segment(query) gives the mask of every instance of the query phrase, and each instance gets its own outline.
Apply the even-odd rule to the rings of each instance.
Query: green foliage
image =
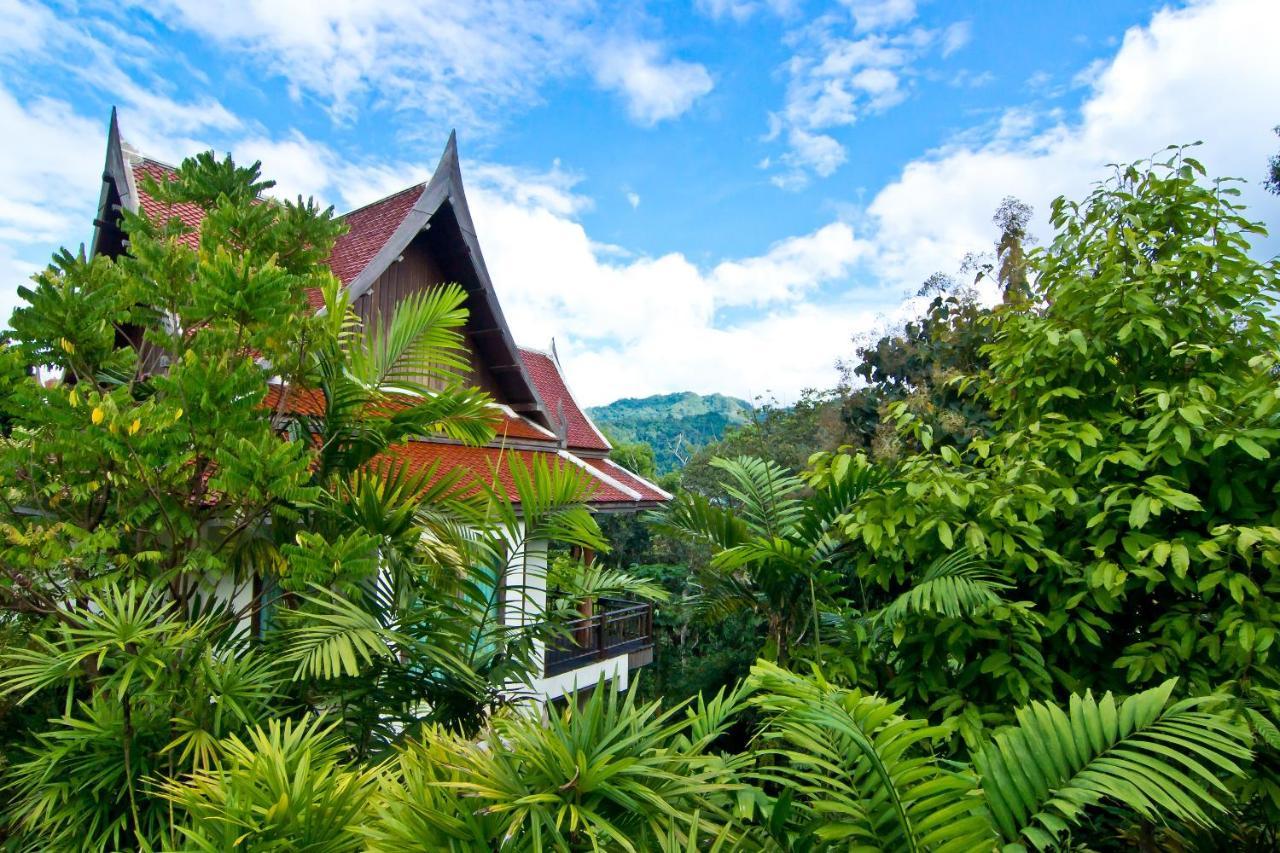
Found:
[[[341,801],[371,783],[368,767],[408,731],[435,722],[473,732],[535,672],[537,643],[551,637],[565,614],[532,612],[525,625],[506,624],[498,612],[499,584],[535,539],[606,548],[585,506],[589,481],[578,467],[503,461],[491,485],[463,482],[459,471],[411,471],[381,455],[400,441],[442,435],[470,444],[490,440],[496,411],[484,394],[462,384],[464,292],[446,284],[405,300],[383,325],[361,329],[325,260],[343,227],[312,203],[264,199],[258,170],[202,154],[147,190],[159,199],[203,208],[197,251],[188,226],[124,213],[129,255],[112,259],[60,253],[28,289],[0,361],[0,622],[0,767],[0,834],[19,848],[50,845],[59,849],[224,849],[248,834],[259,848],[304,849],[358,818]],[[617,572],[591,580],[598,589],[623,587],[629,579]],[[510,479],[524,502],[517,512],[498,482]],[[319,291],[327,310],[313,315],[306,294]],[[307,719],[322,711],[330,722],[322,737]],[[299,815],[287,798],[301,796],[314,808]],[[289,405],[294,394],[320,403],[315,407]]]
[[[631,573],[601,562],[557,561],[549,607],[518,583],[530,543],[547,539],[598,553],[608,544],[584,504],[591,483],[577,466],[502,460],[488,485],[388,462],[384,451],[415,436],[488,441],[494,413],[483,394],[461,384],[463,292],[446,285],[409,300],[382,328],[361,330],[324,260],[342,227],[311,203],[263,199],[259,169],[201,155],[147,191],[204,209],[197,251],[186,225],[125,213],[129,256],[87,259],[62,252],[29,289],[0,363],[0,835],[14,849],[980,850],[1106,843],[1111,835],[1212,849],[1274,839],[1280,742],[1275,599],[1280,576],[1280,403],[1276,264],[1253,261],[1246,240],[1262,229],[1242,216],[1227,184],[1201,185],[1202,168],[1179,150],[1165,163],[1122,168],[1082,204],[1054,204],[1055,239],[1044,250],[1024,251],[1027,208],[1009,200],[997,215],[1003,234],[989,269],[1007,297],[995,310],[939,293],[925,322],[879,352],[868,377],[880,392],[873,452],[812,453],[842,431],[834,398],[813,397],[730,434],[719,447],[764,450],[701,462],[654,528],[672,562]],[[681,669],[657,669],[664,691],[703,692],[684,703],[604,686],[545,710],[515,697],[580,600],[624,593],[659,599],[660,655],[677,648]],[[621,447],[618,454],[649,472],[644,447]],[[309,290],[324,294],[325,312],[307,311]],[[730,685],[757,653],[762,656],[742,686]],[[297,415],[288,394],[319,402]]]
[[[832,688],[762,663],[752,672],[753,683],[759,691],[755,701],[769,715],[761,736],[770,754],[778,759],[778,767],[759,771],[760,779],[785,785],[796,806],[794,820],[804,826],[800,833],[832,847],[885,850],[976,850],[990,847],[992,834],[977,797],[977,781],[972,774],[943,768],[927,751],[928,742],[942,733],[923,722],[898,715],[899,705],[876,696]]]
[[[1031,255],[1030,298],[994,310],[983,369],[959,383],[993,413],[992,434],[961,447],[947,441],[906,404],[892,407],[902,440],[921,448],[899,462],[900,485],[852,506],[844,517],[844,534],[865,548],[857,572],[868,583],[893,591],[922,567],[964,545],[1012,586],[972,627],[922,623],[901,629],[895,664],[912,676],[890,680],[890,691],[960,720],[966,741],[976,746],[990,725],[1008,721],[1007,703],[1069,691],[1142,689],[1176,676],[1186,696],[1224,691],[1243,716],[1257,693],[1278,688],[1274,654],[1280,570],[1274,495],[1280,482],[1280,387],[1277,383],[1277,265],[1250,257],[1248,240],[1263,229],[1243,216],[1229,182],[1202,183],[1203,168],[1183,150],[1173,150],[1163,162],[1121,167],[1083,203],[1058,202],[1053,206],[1054,241]],[[819,483],[838,455],[817,460],[812,479]],[[1271,766],[1269,745],[1255,767],[1261,773]]]
[[[342,853],[364,849],[354,830],[365,821],[375,790],[377,769],[353,769],[346,764],[344,745],[318,717],[296,722],[269,721],[265,729],[251,729],[244,740],[234,735],[219,744],[220,760],[216,767],[196,771],[186,777],[167,781],[161,793],[187,817],[177,828],[183,837],[182,849],[197,851],[223,851],[242,846],[247,839],[253,850],[306,850],[321,853]]]
[[[817,488],[801,495],[803,480],[772,462],[750,457],[713,461],[726,475],[725,491],[733,508],[720,506],[695,493],[683,492],[655,522],[655,527],[670,536],[682,536],[706,545],[713,555],[705,565],[694,567],[700,588],[698,608],[703,617],[717,620],[742,611],[751,612],[767,626],[766,657],[785,664],[798,644],[806,641],[821,648],[821,611],[834,608],[851,553],[843,547],[838,527],[842,511],[865,494],[885,486],[889,473],[864,463],[842,465]]]

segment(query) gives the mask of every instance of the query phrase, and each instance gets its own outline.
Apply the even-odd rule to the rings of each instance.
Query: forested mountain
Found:
[[[728,427],[748,423],[751,417],[751,405],[744,400],[720,394],[699,395],[690,391],[640,398],[623,398],[607,405],[588,409],[589,416],[618,443],[646,442],[654,448],[659,472],[671,471],[681,466],[694,450],[720,439]]]

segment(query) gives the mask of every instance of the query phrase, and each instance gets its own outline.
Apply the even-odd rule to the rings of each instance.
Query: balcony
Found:
[[[595,603],[596,613],[568,622],[566,635],[551,641],[546,648],[544,676],[554,676],[623,655],[628,655],[628,669],[646,665],[653,660],[653,609],[651,604],[615,599],[601,599]]]

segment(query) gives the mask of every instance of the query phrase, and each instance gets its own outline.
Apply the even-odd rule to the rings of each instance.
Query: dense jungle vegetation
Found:
[[[14,850],[766,850],[1275,849],[1280,828],[1280,677],[1274,662],[1280,583],[1280,392],[1277,264],[1252,258],[1248,243],[1263,231],[1238,205],[1232,182],[1210,180],[1188,150],[1171,149],[1153,161],[1118,168],[1085,199],[1054,202],[1050,242],[1028,247],[1029,208],[1011,199],[996,214],[997,248],[966,265],[973,287],[935,276],[922,290],[923,317],[861,348],[838,388],[774,409],[688,460],[670,506],[646,519],[593,519],[577,469],[512,464],[520,511],[500,492],[370,461],[408,435],[485,443],[495,428],[483,393],[460,385],[464,293],[450,286],[404,301],[385,331],[361,331],[324,260],[342,225],[311,203],[263,202],[260,172],[202,154],[149,193],[206,210],[196,251],[181,225],[125,213],[130,255],[117,260],[64,253],[25,291],[0,361],[0,844]],[[539,714],[511,688],[532,677],[536,645],[560,633],[577,608],[557,606],[522,628],[500,620],[496,593],[514,543],[540,538],[602,554],[597,565],[556,562],[569,599],[640,593],[660,601],[658,660],[625,695],[607,689]],[[293,414],[287,389],[314,389],[325,401],[318,414]],[[654,474],[653,450],[633,443],[616,449],[625,463]],[[304,311],[308,289],[324,293],[325,312]],[[233,597],[211,595],[210,578],[244,589]]]

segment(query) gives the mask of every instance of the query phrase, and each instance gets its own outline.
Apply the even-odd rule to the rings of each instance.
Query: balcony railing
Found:
[[[567,634],[549,642],[546,649],[544,672],[545,676],[553,676],[625,654],[631,656],[634,665],[642,665],[651,660],[653,645],[653,610],[651,604],[612,599],[600,599],[595,604],[596,613],[567,623]]]

